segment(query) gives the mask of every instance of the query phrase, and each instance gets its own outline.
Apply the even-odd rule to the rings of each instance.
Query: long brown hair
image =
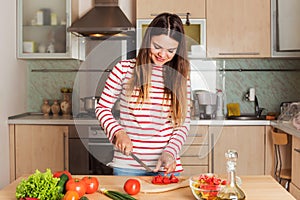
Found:
[[[170,99],[171,105],[171,115],[174,126],[182,125],[185,119],[187,111],[187,81],[189,78],[190,67],[187,58],[186,45],[184,31],[182,21],[177,15],[168,13],[162,13],[154,18],[146,30],[136,61],[136,66],[135,66],[132,78],[128,82],[128,94],[131,95],[134,90],[138,90],[138,101],[145,102],[143,101],[149,98],[149,92],[151,84],[152,63],[150,53],[150,45],[152,37],[164,34],[175,40],[179,43],[177,51],[172,60],[166,63],[165,64],[163,75],[164,81],[164,99]]]

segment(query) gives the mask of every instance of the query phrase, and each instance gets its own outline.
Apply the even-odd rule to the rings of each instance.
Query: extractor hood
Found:
[[[95,0],[94,7],[83,16],[74,22],[67,30],[69,32],[73,32],[85,37],[107,37],[114,36],[127,37],[132,35],[135,29],[131,22],[130,22],[126,16],[122,11],[118,5],[118,0]]]

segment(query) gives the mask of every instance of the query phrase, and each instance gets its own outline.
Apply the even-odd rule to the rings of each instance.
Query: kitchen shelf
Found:
[[[17,58],[24,59],[80,59],[80,53],[81,40],[77,37],[66,31],[72,22],[72,11],[75,10],[75,5],[77,6],[76,0],[57,0],[47,1],[25,0],[17,0]]]

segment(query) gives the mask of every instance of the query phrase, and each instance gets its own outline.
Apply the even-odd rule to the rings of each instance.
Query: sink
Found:
[[[238,116],[227,116],[227,119],[230,120],[264,120],[267,118],[265,117],[267,116],[263,115],[259,117],[258,117],[255,115],[242,115]]]

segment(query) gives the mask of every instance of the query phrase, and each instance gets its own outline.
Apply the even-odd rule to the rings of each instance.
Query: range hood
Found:
[[[94,7],[83,16],[74,22],[67,30],[69,32],[73,32],[85,37],[109,37],[113,36],[126,37],[131,37],[135,29],[131,22],[130,22],[126,16],[122,11],[118,5],[118,0],[95,0]]]

